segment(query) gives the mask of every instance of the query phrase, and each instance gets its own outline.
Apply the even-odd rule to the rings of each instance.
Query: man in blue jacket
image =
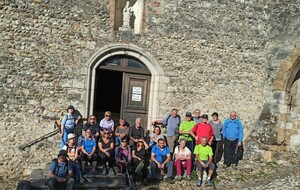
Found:
[[[222,133],[224,141],[224,163],[226,167],[230,167],[232,165],[234,166],[232,167],[236,167],[238,163],[237,154],[237,147],[242,145],[243,137],[243,129],[242,124],[240,120],[236,118],[236,112],[232,111],[230,114],[230,118],[225,121],[223,126],[222,129]]]

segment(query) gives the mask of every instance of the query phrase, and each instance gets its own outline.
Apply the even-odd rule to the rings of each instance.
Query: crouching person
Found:
[[[179,145],[176,147],[174,152],[175,162],[174,164],[176,168],[176,174],[175,179],[180,181],[182,178],[182,169],[186,169],[186,178],[187,180],[191,180],[190,174],[191,175],[192,164],[191,153],[190,149],[186,146],[186,142],[187,142],[186,138],[181,138],[179,141]]]
[[[162,175],[164,175],[164,170],[167,169],[167,180],[169,183],[173,183],[172,177],[173,175],[173,162],[171,159],[170,149],[166,144],[165,140],[163,138],[159,138],[158,140],[158,144],[153,147],[151,151],[151,160],[150,165],[152,178],[156,179],[156,169],[158,168],[161,172]]]
[[[203,171],[208,169],[208,173],[206,181],[206,185],[209,186],[213,185],[212,184],[211,181],[211,177],[214,171],[215,167],[214,163],[213,162],[213,157],[212,148],[208,145],[207,144],[207,137],[202,137],[201,140],[201,144],[198,144],[195,148],[194,153],[196,156],[196,165],[198,169],[198,177],[197,186],[200,187],[202,183],[202,177]]]
[[[126,171],[127,168],[130,174],[132,173],[131,169],[132,169],[129,164],[129,162],[130,164],[132,159],[131,150],[130,146],[128,146],[128,140],[125,138],[121,140],[121,145],[117,147],[116,147],[115,151],[115,155],[116,163],[121,173],[125,173]]]
[[[58,158],[53,160],[50,167],[49,177],[51,177],[47,180],[48,188],[49,190],[53,190],[58,189],[58,186],[63,186],[67,187],[64,189],[68,190],[72,190],[74,185],[74,179],[72,178],[73,176],[72,164],[67,160],[67,153],[65,150],[61,150],[58,155]]]
[[[67,157],[68,162],[72,163],[73,173],[76,177],[77,179],[80,183],[84,183],[84,181],[80,168],[80,163],[78,161],[78,152],[80,149],[80,147],[76,147],[75,142],[75,137],[76,137],[73,133],[69,133],[67,137],[68,137],[68,144],[67,144],[63,147],[63,151],[64,150],[67,152],[68,158]]]

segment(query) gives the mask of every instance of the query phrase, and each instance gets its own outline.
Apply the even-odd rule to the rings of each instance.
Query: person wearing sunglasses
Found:
[[[130,164],[132,159],[131,150],[130,146],[128,146],[128,140],[125,138],[123,138],[120,146],[116,147],[115,151],[115,155],[116,163],[119,169],[120,173],[125,173],[126,171],[127,168],[128,170],[131,175],[132,171],[131,164]]]
[[[143,140],[139,141],[138,141],[137,145],[132,151],[132,159],[133,157],[132,163],[134,174],[137,179],[143,179],[144,184],[147,183],[147,176],[146,157],[149,147],[145,141]]]
[[[121,139],[126,138],[128,138],[129,131],[129,127],[125,125],[127,124],[126,123],[125,119],[121,118],[119,120],[119,126],[116,128],[115,133],[115,140],[116,146],[120,145],[121,143]]]
[[[82,157],[82,170],[84,174],[84,169],[87,161],[92,163],[92,173],[94,174],[96,173],[97,161],[97,155],[95,154],[96,148],[96,142],[94,138],[93,138],[91,133],[91,129],[87,129],[87,130],[85,133],[86,135],[83,140],[82,143],[81,149],[83,154]]]
[[[85,133],[87,129],[91,129],[92,135],[95,139],[97,143],[97,139],[98,140],[100,133],[100,131],[98,123],[97,123],[95,115],[90,115],[90,116],[87,123],[83,126],[82,136],[84,137],[85,135]]]
[[[111,117],[111,113],[110,111],[106,111],[104,115],[104,117],[100,122],[99,127],[100,125],[101,135],[103,135],[103,131],[104,129],[108,129],[112,136],[113,133],[112,133],[114,130],[114,122]]]
[[[108,129],[104,129],[103,132],[103,137],[102,135],[99,139],[98,145],[99,151],[98,156],[99,156],[101,160],[101,164],[103,164],[102,176],[103,175],[108,175],[106,174],[112,175],[116,175],[116,173],[114,169],[113,168],[113,162],[114,164],[113,156],[114,146],[114,142],[113,138],[110,137],[110,132]],[[108,170],[108,166],[109,168],[109,173]]]

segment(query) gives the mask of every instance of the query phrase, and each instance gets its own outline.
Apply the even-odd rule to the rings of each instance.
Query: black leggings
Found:
[[[98,155],[101,160],[101,162],[100,160],[101,164],[107,165],[106,164],[107,161],[109,165],[109,167],[113,167],[114,159],[112,156],[113,155],[108,156],[104,153],[100,151],[99,151]]]

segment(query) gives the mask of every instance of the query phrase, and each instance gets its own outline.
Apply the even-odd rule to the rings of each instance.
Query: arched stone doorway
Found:
[[[118,105],[120,105],[119,113],[121,117],[128,119],[130,124],[133,124],[133,115],[137,117],[141,117],[140,113],[134,112],[138,106],[137,103],[145,109],[145,116],[143,124],[145,128],[149,127],[152,120],[160,117],[159,108],[159,101],[164,98],[167,85],[169,83],[169,79],[165,76],[164,72],[160,66],[149,52],[145,51],[137,46],[132,44],[112,44],[114,45],[109,45],[102,48],[92,56],[88,62],[87,92],[86,109],[86,115],[89,115],[95,111],[99,111],[100,112],[106,109],[109,110],[108,104],[100,104],[100,109],[95,107],[99,105],[95,101],[107,101],[101,99],[99,88],[105,88],[105,85],[101,87],[99,85],[99,77],[101,74],[111,78],[111,82],[114,82],[114,86],[118,86],[117,90],[114,89],[112,92],[119,93],[121,102],[111,104],[113,105],[112,109],[118,116]],[[138,95],[144,96],[144,95],[148,96],[147,102],[143,102],[144,99]],[[133,112],[131,116],[127,115],[130,111]],[[116,98],[113,100],[117,100],[117,97],[109,97],[112,98]],[[115,68],[116,64],[119,68]],[[141,85],[145,87],[141,89]],[[129,107],[131,110],[125,109]],[[104,78],[102,78],[102,85]],[[143,93],[145,89],[146,94]],[[132,66],[135,68],[130,68]]]

